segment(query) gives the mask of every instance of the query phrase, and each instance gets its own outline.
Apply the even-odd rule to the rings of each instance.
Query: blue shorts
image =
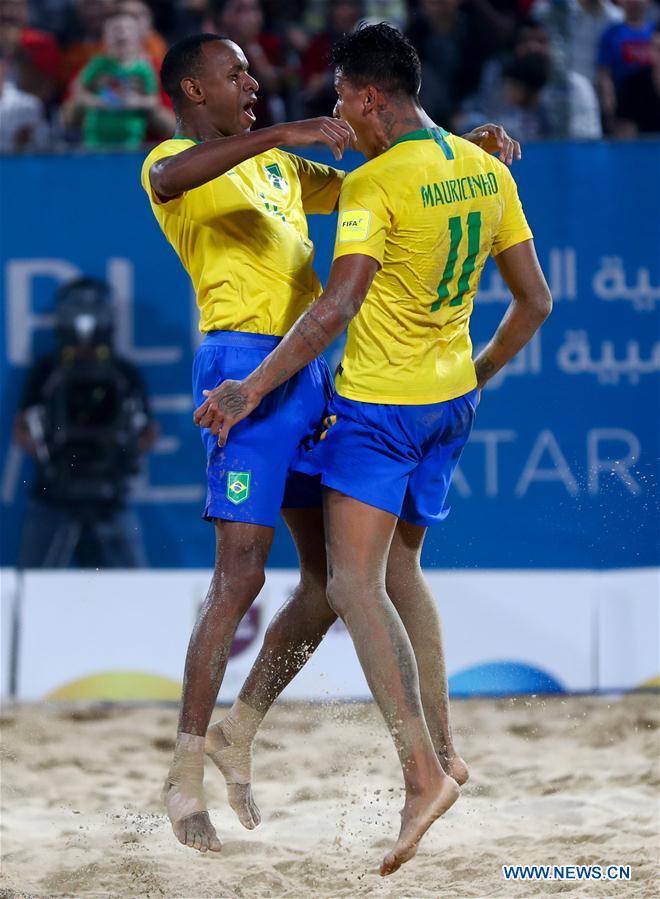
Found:
[[[295,469],[311,475],[320,473],[322,484],[367,504],[391,513],[414,525],[428,526],[444,519],[450,511],[446,499],[452,476],[473,427],[478,392],[474,390],[461,397],[441,403],[420,405],[393,405],[352,401],[337,394],[330,402],[322,431],[311,450],[301,453]]]
[[[209,429],[202,429],[202,438],[206,447],[208,489],[204,516],[207,520],[220,519],[275,526],[281,508],[304,508],[321,506],[321,489],[318,479],[290,471],[290,465],[298,455],[301,444],[317,432],[333,390],[332,380],[326,361],[320,357],[287,382],[268,395],[250,415],[232,428],[226,447],[220,448]],[[196,407],[204,401],[203,390],[213,388],[226,379],[242,380],[254,370],[280,341],[279,337],[241,332],[216,331],[208,333],[195,354],[193,365],[193,392]]]

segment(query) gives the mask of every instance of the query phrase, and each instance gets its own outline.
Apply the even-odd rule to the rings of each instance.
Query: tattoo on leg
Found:
[[[387,619],[387,625],[396,654],[406,703],[409,713],[413,715],[418,715],[418,676],[414,654],[408,653],[402,640],[402,635],[399,623],[391,618]]]

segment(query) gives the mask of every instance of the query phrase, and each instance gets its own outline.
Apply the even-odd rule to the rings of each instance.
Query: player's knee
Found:
[[[244,597],[246,604],[250,605],[257,597],[261,591],[265,583],[265,573],[263,565],[259,561],[254,561],[247,565],[243,570],[236,572],[230,577],[233,587],[233,592]]]
[[[237,612],[244,614],[260,593],[265,583],[265,572],[262,559],[247,555],[238,560],[223,560],[223,572],[214,578],[212,592],[215,597],[222,600],[223,605],[230,605],[236,607]]]
[[[343,578],[333,576],[327,581],[326,596],[326,601],[333,613],[344,620],[349,608],[350,592],[348,582]]]

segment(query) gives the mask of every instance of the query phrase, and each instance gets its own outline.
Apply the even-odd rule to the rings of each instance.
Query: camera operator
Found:
[[[110,289],[106,283],[92,278],[82,278],[60,287],[56,299],[57,352],[36,361],[28,373],[15,429],[16,441],[35,458],[37,477],[23,530],[18,561],[19,568],[65,568],[75,561],[81,568],[130,568],[146,565],[139,522],[127,503],[131,479],[140,469],[141,456],[153,446],[159,429],[151,418],[144,385],[136,367],[113,352],[113,319]]]

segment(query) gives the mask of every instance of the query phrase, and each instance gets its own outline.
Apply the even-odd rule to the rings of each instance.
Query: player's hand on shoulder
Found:
[[[326,116],[285,124],[285,142],[293,146],[304,146],[317,143],[322,143],[329,147],[335,158],[339,161],[346,149],[354,145],[355,135],[350,125],[342,120]]]
[[[510,137],[502,126],[491,123],[487,123],[462,136],[467,140],[479,146],[485,151],[492,154],[497,154],[503,163],[510,166],[514,159],[521,160],[521,148],[519,142]]]
[[[252,395],[244,381],[225,380],[217,387],[211,390],[204,390],[203,393],[206,398],[193,414],[194,423],[202,428],[209,428],[214,435],[218,437],[218,445],[222,447],[226,444],[228,435],[233,426],[248,416],[259,403],[259,398]]]

